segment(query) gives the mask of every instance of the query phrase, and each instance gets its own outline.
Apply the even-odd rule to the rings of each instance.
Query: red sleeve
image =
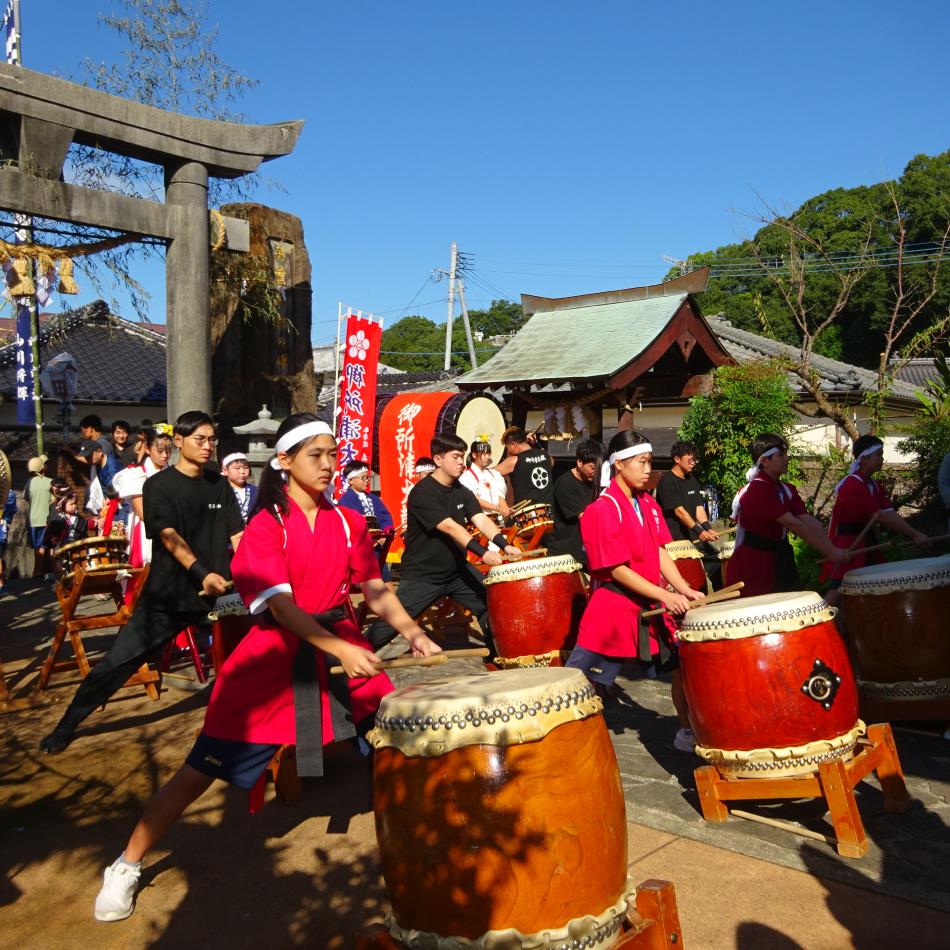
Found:
[[[798,492],[794,485],[786,484],[785,487],[791,491],[791,497],[787,503],[787,511],[797,517],[803,514],[808,514],[807,509]]]
[[[893,503],[881,485],[875,479],[874,483],[874,492],[873,499],[877,507],[877,511],[883,511],[894,510]]]
[[[838,493],[833,510],[833,516],[835,523],[866,522],[876,511],[880,510],[878,501],[867,489],[866,485],[857,478],[847,477]]]
[[[593,571],[608,569],[624,564],[629,564],[631,559],[629,541],[625,539],[619,512],[612,499],[601,499],[587,507],[581,516],[580,521],[581,532],[590,567]]]
[[[339,510],[346,519],[350,529],[351,548],[350,559],[351,583],[358,584],[374,579],[380,578],[380,567],[373,545],[367,530],[365,517],[348,509],[340,508]]]
[[[283,526],[268,511],[261,511],[252,518],[244,531],[231,565],[232,576],[237,590],[252,613],[260,613],[265,609],[267,600],[276,593],[293,593],[285,553],[285,534]]]
[[[765,528],[775,525],[780,517],[789,511],[788,506],[780,501],[777,490],[770,485],[766,485],[763,481],[753,480],[741,498],[739,519],[743,527],[754,532],[758,532]]]

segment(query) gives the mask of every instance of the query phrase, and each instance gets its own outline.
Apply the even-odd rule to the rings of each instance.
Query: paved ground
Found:
[[[201,721],[207,694],[172,688],[152,703],[138,690],[125,690],[102,712],[93,714],[78,741],[59,758],[39,756],[35,743],[55,722],[78,682],[72,674],[60,674],[49,693],[51,704],[0,718],[0,947],[74,948],[85,942],[103,947],[346,947],[354,927],[385,912],[386,899],[377,868],[371,804],[363,763],[344,748],[329,759],[329,779],[305,782],[305,801],[289,808],[272,802],[250,819],[243,793],[217,786],[173,830],[149,861],[136,915],[121,925],[97,925],[89,913],[102,868],[118,853],[145,800],[179,765]],[[873,842],[871,853],[859,862],[840,859],[826,846],[736,819],[719,826],[701,820],[690,780],[695,760],[671,750],[674,722],[665,684],[639,680],[627,683],[630,702],[607,711],[627,794],[632,873],[637,880],[662,876],[676,883],[686,947],[773,950],[942,946],[949,931],[950,838],[947,828],[950,743],[900,732],[898,740],[911,791],[925,806],[903,817],[884,816],[879,791],[869,784],[861,791],[861,812]],[[27,587],[21,598],[0,600],[0,652],[9,684],[18,694],[27,688],[46,652],[56,611],[49,590]],[[808,802],[779,806],[781,816],[826,831],[820,810]],[[90,647],[105,646],[109,637],[88,637]]]

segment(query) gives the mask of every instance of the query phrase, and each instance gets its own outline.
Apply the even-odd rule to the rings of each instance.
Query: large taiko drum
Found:
[[[381,496],[397,525],[406,522],[406,499],[415,482],[413,471],[417,458],[430,455],[430,440],[437,431],[455,432],[468,446],[478,437],[488,435],[494,458],[499,460],[502,455],[501,437],[506,425],[501,407],[490,395],[478,392],[455,393],[454,392],[404,393],[380,397],[377,402],[373,442],[373,464],[380,476]]]
[[[835,610],[813,591],[755,596],[692,609],[684,616],[679,632],[679,654],[684,687],[698,744],[696,752],[726,775],[737,777],[768,777],[814,773],[822,762],[850,758],[865,725],[858,719],[857,691],[845,644],[834,623]]]
[[[857,678],[863,711],[871,718],[900,719],[950,718],[950,555],[873,565],[849,571],[841,583],[843,621]]]
[[[616,941],[625,911],[627,848],[624,797],[616,758],[592,687],[578,670],[546,668],[514,670],[441,679],[392,692],[383,699],[370,740],[374,746],[374,806],[381,865],[393,911],[389,926],[394,937],[409,946],[450,947],[608,948]]]
[[[494,660],[499,667],[534,665],[562,665],[562,651],[570,651],[575,644],[580,620],[588,600],[581,572],[581,565],[570,555],[560,555],[513,562],[491,567],[485,577],[490,625],[499,656]]]
[[[707,576],[703,565],[702,552],[699,547],[689,540],[671,541],[664,546],[680,573],[692,589],[705,593],[707,589]]]

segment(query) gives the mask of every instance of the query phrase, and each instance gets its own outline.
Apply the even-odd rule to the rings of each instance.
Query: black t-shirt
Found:
[[[429,581],[439,582],[450,579],[466,564],[466,553],[446,534],[435,527],[448,517],[463,527],[475,515],[481,513],[482,508],[473,492],[458,482],[450,486],[443,485],[433,476],[422,478],[412,489],[407,500],[406,548],[401,563],[402,577],[423,577]]]
[[[152,600],[179,611],[209,610],[210,600],[197,597],[199,586],[162,543],[159,535],[163,529],[172,528],[182,537],[205,568],[230,579],[230,536],[244,531],[244,523],[233,491],[227,479],[219,474],[206,471],[193,479],[172,466],[145,480],[143,491],[143,518],[147,536],[153,540],[151,568],[144,593]]]
[[[514,503],[529,500],[534,503],[550,504],[553,496],[553,469],[547,453],[542,449],[534,447],[519,454],[510,476],[513,489]]]
[[[673,540],[690,540],[688,528],[672,513],[678,507],[682,507],[695,521],[697,508],[705,504],[698,481],[691,475],[681,478],[669,470],[662,476],[656,488],[655,497],[662,510],[666,522]]]
[[[594,499],[593,486],[589,483],[577,478],[573,469],[560,476],[554,484],[552,505],[554,528],[545,540],[550,555],[569,554],[586,566],[586,555],[584,554],[579,522],[579,516]]]

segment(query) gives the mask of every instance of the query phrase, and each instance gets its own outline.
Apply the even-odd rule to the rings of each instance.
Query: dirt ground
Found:
[[[328,755],[326,779],[305,781],[304,801],[291,806],[270,799],[258,815],[248,815],[246,793],[218,784],[184,816],[147,860],[136,911],[128,921],[112,924],[95,923],[91,912],[103,868],[118,855],[145,801],[183,760],[201,723],[207,693],[168,688],[155,703],[138,688],[123,690],[107,708],[90,716],[73,745],[57,758],[40,755],[36,743],[56,722],[78,681],[74,674],[58,674],[43,706],[0,716],[0,948],[154,948],[227,947],[231,950],[292,947],[349,948],[355,928],[385,915],[388,901],[378,868],[370,788],[365,762],[346,746]],[[684,937],[681,947],[750,950],[825,950],[947,946],[950,915],[637,825],[629,825],[631,874],[637,882],[656,876],[675,882]],[[8,679],[18,695],[25,695],[48,643],[48,607],[38,598],[0,604],[0,652]],[[91,647],[106,645],[108,637],[89,637]]]

